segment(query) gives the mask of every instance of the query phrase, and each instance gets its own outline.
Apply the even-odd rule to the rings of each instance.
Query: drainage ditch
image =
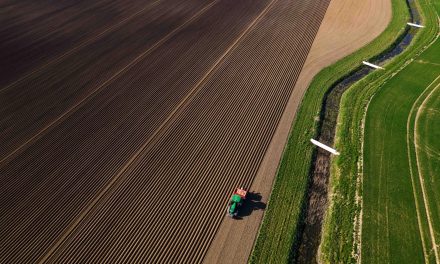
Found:
[[[330,172],[330,153],[317,148],[313,154],[305,203],[303,206],[303,217],[297,241],[293,246],[294,257],[293,260],[297,263],[317,263],[317,253],[320,242],[323,221],[328,202],[328,188]],[[320,113],[320,117],[317,129],[317,140],[325,144],[332,146],[334,141],[336,125],[340,102],[342,95],[349,87],[372,71],[372,69],[366,66],[360,66],[350,73],[335,83],[326,93],[324,97]],[[408,26],[400,38],[388,49],[370,60],[373,64],[382,65],[387,61],[401,53],[411,42],[416,31]],[[420,17],[412,0],[407,0],[407,4],[410,12],[410,18],[413,23],[420,23]]]

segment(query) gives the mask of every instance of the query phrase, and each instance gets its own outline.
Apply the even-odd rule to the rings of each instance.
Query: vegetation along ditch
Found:
[[[320,242],[322,226],[328,201],[328,190],[331,158],[329,153],[320,149],[315,149],[312,156],[312,160],[306,198],[303,207],[303,217],[300,226],[298,240],[294,246],[293,252],[297,252],[296,259],[297,263],[315,263]],[[360,66],[333,84],[325,94],[320,112],[320,117],[317,126],[317,135],[316,139],[324,144],[333,145],[335,136],[335,132],[340,102],[342,95],[350,86],[374,70],[366,66]],[[389,48],[378,55],[368,60],[375,64],[380,65],[400,54],[411,42],[417,29],[407,26],[403,34]],[[410,20],[414,23],[420,23],[420,18],[416,8],[412,0],[406,1],[410,11]]]

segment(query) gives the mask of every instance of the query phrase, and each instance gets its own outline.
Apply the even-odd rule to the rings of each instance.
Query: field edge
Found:
[[[289,134],[289,138],[283,153],[266,212],[263,219],[256,242],[249,260],[250,263],[265,263],[280,260],[287,262],[295,258],[294,250],[298,239],[298,234],[301,228],[301,219],[303,215],[305,196],[314,148],[309,143],[309,139],[315,136],[321,108],[325,95],[332,85],[358,68],[359,62],[376,56],[391,47],[396,40],[404,33],[405,29],[402,25],[408,18],[408,14],[400,11],[407,10],[405,2],[392,0],[393,8],[393,14],[392,19],[386,29],[375,39],[364,47],[340,60],[334,64],[321,70],[314,78],[303,98]],[[353,261],[351,250],[352,244],[343,243],[341,247],[350,249],[349,255],[336,251],[333,257],[328,254],[330,248],[321,247],[320,259],[328,263],[332,259]],[[324,225],[324,239],[329,237],[328,225]],[[338,245],[346,238],[339,238]]]

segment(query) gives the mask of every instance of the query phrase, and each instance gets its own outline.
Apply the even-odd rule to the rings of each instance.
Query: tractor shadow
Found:
[[[248,192],[246,200],[243,206],[239,212],[239,215],[235,218],[237,219],[241,219],[248,216],[252,214],[253,211],[259,210],[263,210],[266,208],[266,204],[262,202],[261,201],[262,197],[260,193],[250,192]]]

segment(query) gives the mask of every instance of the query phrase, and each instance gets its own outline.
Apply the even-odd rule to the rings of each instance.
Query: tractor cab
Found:
[[[235,191],[232,195],[228,204],[228,209],[227,207],[228,215],[231,217],[235,217],[237,216],[241,206],[242,206],[246,198],[247,192],[246,190],[242,188],[239,188],[235,190]]]

